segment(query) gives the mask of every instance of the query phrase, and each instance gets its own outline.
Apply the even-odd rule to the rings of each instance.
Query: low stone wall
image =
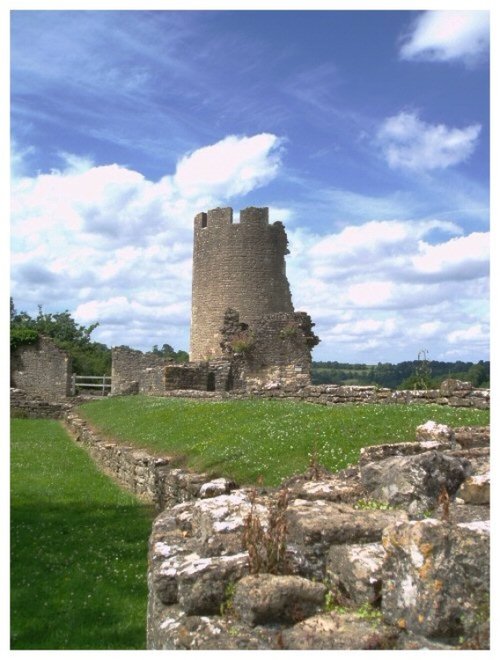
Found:
[[[448,380],[443,382],[439,390],[393,390],[371,386],[316,385],[311,385],[297,389],[290,389],[282,388],[276,383],[269,383],[263,388],[249,390],[252,395],[258,397],[294,399],[302,400],[325,405],[331,405],[339,403],[366,403],[399,404],[426,403],[459,407],[490,408],[490,393],[489,389],[472,388],[472,384],[454,380]]]
[[[100,469],[114,479],[122,486],[144,501],[152,503],[159,510],[198,497],[203,497],[213,492],[223,493],[236,485],[224,478],[212,482],[206,474],[198,474],[176,467],[173,457],[153,455],[144,450],[104,439],[74,412],[68,412],[64,418],[66,427],[73,439],[84,446]]]
[[[452,430],[430,422],[418,429],[416,442],[366,448],[363,463],[333,475],[317,469],[288,480],[277,490],[237,489],[227,494],[187,501],[162,512],[154,522],[149,551],[148,649],[162,650],[254,650],[483,649],[489,647],[489,453],[487,431]]]
[[[11,388],[10,393],[10,415],[14,418],[51,418],[58,419],[63,417],[72,407],[72,403],[54,402],[48,402],[35,395],[31,395],[23,390],[16,388]]]
[[[266,398],[301,401],[325,405],[333,405],[347,403],[361,404],[365,403],[374,404],[427,404],[446,405],[454,407],[468,407],[480,409],[490,409],[490,390],[474,388],[468,383],[455,382],[456,386],[447,381],[443,385],[439,390],[393,390],[371,386],[313,385],[297,388],[283,388],[276,382],[270,381],[263,387],[246,390],[234,390],[230,392],[210,392],[191,390],[171,390],[163,395],[191,398]]]

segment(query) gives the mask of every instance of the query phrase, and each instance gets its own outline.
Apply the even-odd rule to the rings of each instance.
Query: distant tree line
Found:
[[[375,365],[371,365],[360,363],[353,364],[334,361],[312,362],[312,380],[314,384],[326,384],[330,383],[358,385],[372,385],[394,389],[411,389],[417,387],[430,389],[438,387],[442,381],[448,378],[454,378],[471,382],[474,387],[490,387],[490,361],[481,361],[476,363],[459,361],[453,362],[446,362],[431,360],[413,360],[395,364],[387,363],[379,363]]]

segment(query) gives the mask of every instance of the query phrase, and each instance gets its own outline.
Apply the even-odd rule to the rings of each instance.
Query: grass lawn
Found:
[[[367,445],[414,439],[416,426],[430,420],[455,426],[489,424],[489,411],[429,405],[343,405],[328,407],[312,404],[272,400],[210,401],[139,396],[108,398],[82,405],[79,413],[106,436],[162,454],[179,456],[180,460],[195,470],[234,478],[242,485],[261,482],[265,485],[278,485],[284,477],[304,471],[310,461],[311,454],[316,453],[318,462],[333,471],[358,461],[360,448]]]
[[[99,473],[84,450],[74,445],[58,422],[51,420],[12,419],[11,424],[11,649],[145,649],[146,602],[147,542],[154,514],[152,508],[139,503],[133,496],[123,492],[105,476]]]

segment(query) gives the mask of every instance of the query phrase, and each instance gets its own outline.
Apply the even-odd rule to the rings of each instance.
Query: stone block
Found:
[[[311,501],[301,500],[295,500],[289,507],[287,514],[288,528],[288,542],[290,546],[296,549],[301,553],[304,563],[304,572],[309,576],[320,580],[324,579],[326,556],[329,548],[336,545],[375,542],[380,542],[385,527],[398,521],[408,520],[407,514],[403,511],[359,510],[346,504],[339,504],[322,500]]]
[[[462,457],[452,457],[437,451],[433,450],[412,456],[394,457],[361,466],[361,481],[370,498],[386,503],[392,506],[405,506],[410,514],[417,514],[436,506],[442,489],[445,488],[449,496],[453,497],[461,484],[470,473],[471,469],[469,461]]]
[[[490,584],[489,579],[489,524],[483,523],[454,525],[433,519],[396,524],[386,529],[383,536],[383,543],[386,553],[382,571],[382,610],[385,621],[431,639],[450,640],[454,637],[471,635],[488,608]]]
[[[239,581],[236,586],[233,603],[234,610],[242,621],[251,625],[285,622],[291,623],[299,621],[317,612],[323,607],[326,590],[324,585],[298,576],[262,574],[248,576]]]
[[[490,472],[483,474],[470,476],[463,482],[456,495],[466,504],[481,505],[488,505],[490,502]]]
[[[428,441],[451,442],[454,440],[454,432],[449,426],[437,423],[432,420],[430,420],[416,428],[416,437],[417,441]]]
[[[333,592],[337,591],[341,596],[347,598],[353,605],[360,606],[366,603],[373,605],[377,604],[380,598],[381,590],[381,570],[385,555],[385,551],[381,543],[368,543],[366,544],[349,544],[331,547],[326,560],[326,574],[332,585]]]
[[[373,621],[353,613],[332,613],[319,614],[299,623],[282,633],[283,648],[289,650],[380,650],[393,648],[398,636],[398,631],[393,627],[382,624],[373,625]]]

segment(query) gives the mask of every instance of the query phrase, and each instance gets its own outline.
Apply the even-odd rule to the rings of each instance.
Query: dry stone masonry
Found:
[[[148,649],[288,649],[292,650],[347,649],[434,649],[489,648],[489,429],[453,429],[430,422],[418,428],[416,441],[365,448],[360,463],[336,474],[314,468],[281,484],[287,490],[285,563],[280,575],[256,571],[252,556],[258,543],[248,544],[248,530],[257,518],[263,529],[269,527],[278,492],[236,488],[227,493],[182,502],[160,513],[154,524],[150,540],[149,564]],[[394,478],[386,490],[373,474],[403,473],[403,479]],[[481,495],[466,483],[484,488]],[[275,552],[268,542],[261,552]]]
[[[65,414],[71,410],[73,404],[62,402],[53,402],[47,401],[38,396],[29,394],[25,391],[17,388],[10,388],[10,414],[12,418],[16,418],[49,419],[49,418],[58,419],[63,418]]]

